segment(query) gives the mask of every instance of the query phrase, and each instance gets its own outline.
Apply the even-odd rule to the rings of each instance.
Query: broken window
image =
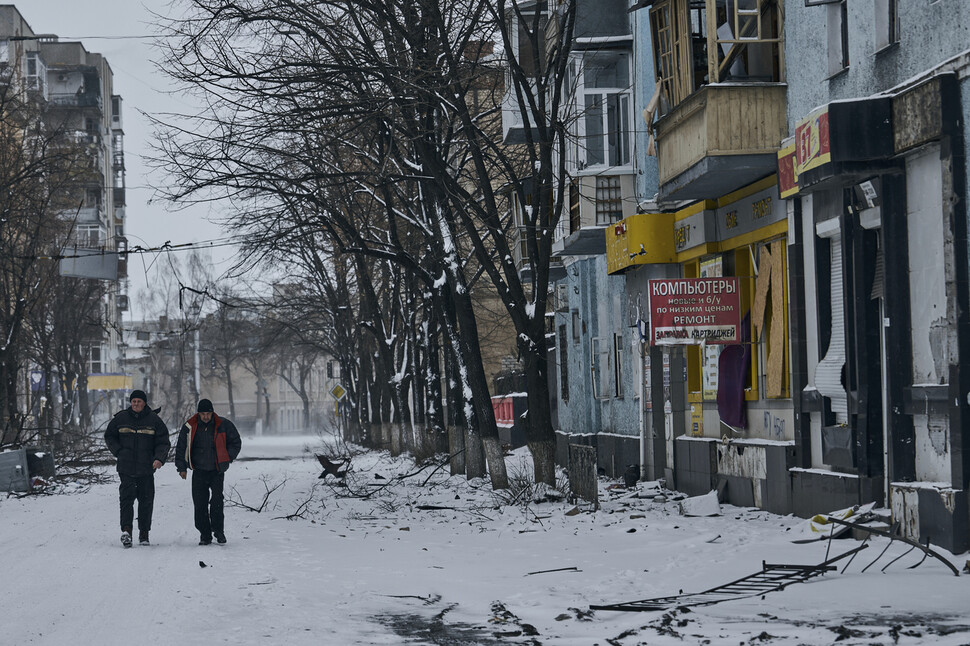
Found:
[[[784,66],[783,21],[778,0],[657,0],[651,10],[650,17],[653,40],[656,78],[661,90],[659,113],[666,114],[703,85],[724,82],[784,82]]]

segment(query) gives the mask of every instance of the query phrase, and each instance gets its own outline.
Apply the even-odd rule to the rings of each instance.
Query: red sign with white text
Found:
[[[740,284],[737,277],[713,277],[715,278],[663,279],[649,281],[649,299],[651,330],[651,345],[703,344],[738,344],[741,317],[740,298]]]

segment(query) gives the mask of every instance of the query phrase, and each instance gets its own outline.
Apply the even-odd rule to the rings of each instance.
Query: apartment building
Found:
[[[71,201],[78,205],[60,214],[71,230],[62,246],[65,259],[60,262],[60,275],[103,282],[97,329],[82,341],[87,373],[76,382],[83,391],[86,380],[87,407],[95,424],[109,418],[124,399],[124,391],[130,384],[122,373],[124,350],[121,337],[121,312],[127,308],[125,265],[117,253],[125,250],[125,172],[121,97],[114,93],[112,69],[103,55],[88,51],[82,43],[60,41],[57,36],[35,32],[14,5],[0,5],[0,61],[11,73],[11,78],[20,79],[45,122],[62,131],[75,144],[84,148],[89,167],[78,173],[77,186],[72,187]]]

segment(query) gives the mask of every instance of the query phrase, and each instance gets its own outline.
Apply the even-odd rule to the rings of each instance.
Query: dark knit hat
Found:
[[[206,399],[201,399],[198,403],[197,412],[214,412],[213,406],[210,400]]]
[[[145,392],[137,389],[132,391],[129,397],[129,401],[137,398],[147,403],[148,398]]]

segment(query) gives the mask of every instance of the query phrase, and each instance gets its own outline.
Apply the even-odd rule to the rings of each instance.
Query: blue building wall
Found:
[[[567,276],[562,282],[568,291],[568,310],[557,312],[555,318],[557,334],[562,324],[566,330],[566,358],[568,369],[568,399],[562,399],[561,383],[562,373],[557,360],[559,432],[567,441],[594,445],[600,448],[600,464],[608,474],[619,475],[635,457],[635,444],[639,442],[639,398],[634,349],[636,330],[627,325],[627,305],[624,276],[608,276],[605,255],[578,258],[567,266]],[[593,340],[599,338],[608,351],[602,376],[605,396],[597,397],[594,391],[594,371]],[[612,447],[618,440],[632,448],[633,457],[613,455]],[[618,393],[615,387],[615,368],[617,359],[620,367],[621,385]],[[614,334],[619,335],[619,353],[614,348]],[[604,444],[604,436],[611,437]]]

